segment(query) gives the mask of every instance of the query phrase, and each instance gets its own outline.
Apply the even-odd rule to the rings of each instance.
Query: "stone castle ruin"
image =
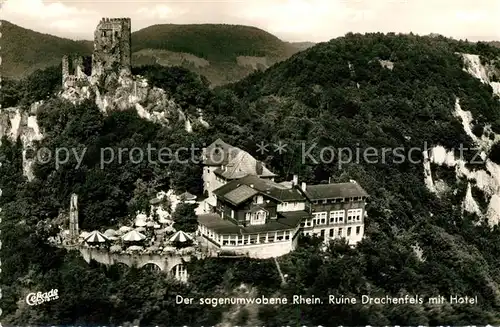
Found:
[[[131,75],[131,18],[103,18],[99,23],[94,33],[94,49],[92,57],[78,56],[64,56],[62,59],[62,73],[63,77],[62,84],[64,89],[71,87],[90,85],[99,85],[103,86],[112,80]]]
[[[62,57],[62,91],[59,96],[75,104],[85,99],[95,99],[96,104],[102,112],[106,113],[110,110],[126,110],[134,107],[140,117],[163,124],[168,124],[174,121],[184,121],[186,131],[191,132],[192,128],[192,123],[196,121],[206,128],[209,124],[204,121],[200,109],[196,112],[184,113],[179,105],[162,89],[151,85],[144,77],[131,75],[131,18],[102,18],[96,28],[94,34],[94,50],[91,57],[70,55]]]

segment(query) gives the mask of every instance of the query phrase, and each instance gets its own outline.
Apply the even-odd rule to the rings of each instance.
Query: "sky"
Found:
[[[174,1],[158,0],[89,0],[85,1],[71,0],[0,0],[3,4],[0,10],[0,18],[20,26],[40,32],[73,39],[93,40],[93,31],[102,17],[131,17],[133,31],[155,24],[168,24],[217,23],[251,25],[265,30],[286,41],[296,42],[300,41],[323,42],[350,32],[358,33],[375,32],[394,32],[423,34],[436,33],[452,37],[473,40],[500,40],[500,0],[243,0],[208,1],[204,0],[193,1],[181,0]]]

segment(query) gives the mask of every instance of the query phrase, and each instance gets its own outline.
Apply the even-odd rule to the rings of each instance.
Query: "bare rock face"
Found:
[[[19,137],[23,145],[23,167],[24,175],[27,176],[28,180],[32,180],[34,177],[32,166],[34,162],[34,158],[28,158],[27,154],[28,150],[32,147],[34,142],[42,139],[43,136],[38,125],[36,116],[17,107],[8,108],[0,110],[0,140],[3,136],[7,136],[12,141],[16,141]],[[31,109],[32,111],[37,109],[41,103],[35,103]]]
[[[196,113],[196,117],[185,117],[180,107],[162,89],[150,86],[147,80],[140,76],[132,76],[131,71],[131,18],[103,18],[98,24],[94,33],[94,49],[91,66],[91,76],[86,75],[84,66],[85,59],[81,57],[75,57],[71,59],[67,56],[63,57],[62,67],[63,79],[63,90],[59,96],[75,104],[90,98],[95,98],[95,103],[103,113],[116,110],[126,110],[130,108],[135,108],[140,116],[146,119],[165,125],[174,120],[186,121],[185,128],[187,132],[192,132],[191,120],[199,122],[201,126],[208,127],[208,123],[202,119],[201,110]]]

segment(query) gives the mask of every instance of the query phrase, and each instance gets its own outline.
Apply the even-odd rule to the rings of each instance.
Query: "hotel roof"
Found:
[[[246,226],[240,226],[228,220],[223,219],[217,214],[206,214],[198,216],[198,223],[219,234],[233,234],[244,235],[293,229],[296,228],[304,217],[309,217],[308,213],[304,211],[298,211],[294,212],[279,213],[283,215],[275,220],[271,220],[262,225]]]
[[[367,197],[368,193],[358,184],[354,182],[350,182],[348,183],[325,184],[313,185],[307,185],[306,190],[306,194],[310,200],[314,200],[333,199],[338,198],[361,197]]]
[[[228,201],[234,205],[238,205],[246,201],[250,198],[258,194],[261,194],[282,202],[295,201],[305,201],[306,199],[297,188],[289,188],[281,184],[265,179],[260,178],[254,175],[250,175],[230,182],[213,191],[217,196]]]
[[[210,166],[220,166],[213,172],[216,174],[223,177],[228,180],[237,179],[249,175],[257,175],[263,177],[274,177],[276,175],[266,168],[262,162],[256,159],[246,151],[228,144],[220,139],[219,138],[203,150],[203,164]]]

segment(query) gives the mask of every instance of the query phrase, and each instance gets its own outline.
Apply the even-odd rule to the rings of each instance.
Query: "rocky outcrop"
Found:
[[[105,113],[117,110],[125,110],[131,108],[135,108],[139,116],[143,118],[163,125],[167,125],[172,122],[179,120],[185,122],[185,128],[187,132],[192,132],[192,121],[198,121],[201,126],[208,127],[208,123],[203,118],[202,109],[198,109],[196,113],[193,117],[188,117],[177,103],[161,88],[150,86],[147,80],[141,76],[132,76],[128,74],[123,74],[117,78],[115,84],[112,77],[104,81],[104,87],[99,87],[98,84],[91,84],[78,86],[68,87],[60,93],[60,97],[68,100],[75,104],[80,102],[85,99],[95,97],[95,102],[101,111]]]
[[[500,76],[500,71],[491,64],[490,63],[482,64],[479,55],[473,54],[468,54],[460,53],[464,61],[465,67],[463,69],[473,76],[478,79],[483,83],[491,86],[494,94],[500,96],[500,82],[493,82],[494,77],[498,80]]]
[[[31,181],[34,177],[32,169],[34,160],[26,154],[35,141],[40,141],[43,137],[35,114],[40,103],[35,103],[31,108],[30,112],[24,111],[20,108],[14,107],[0,110],[0,138],[7,136],[11,141],[16,141],[19,137],[23,145],[23,171],[25,176]]]
[[[481,217],[487,218],[490,226],[498,225],[500,218],[500,166],[487,158],[487,154],[490,150],[493,144],[500,141],[500,135],[494,133],[489,125],[485,125],[483,134],[479,137],[472,132],[474,118],[471,112],[463,110],[460,105],[460,99],[457,98],[455,104],[453,113],[461,122],[465,132],[479,148],[479,152],[476,160],[480,160],[485,163],[478,169],[467,168],[464,158],[457,158],[453,150],[446,149],[442,146],[436,146],[429,150],[424,150],[424,181],[430,191],[439,193],[432,176],[431,163],[441,166],[448,167],[454,167],[457,179],[463,179],[468,181],[468,186],[462,205],[462,210],[470,213],[474,213]],[[465,63],[464,70],[485,84],[490,85],[494,94],[500,96],[500,83],[491,81],[499,72],[489,64],[483,65],[478,55],[458,53],[462,57]],[[488,204],[484,213],[473,197],[471,183],[474,183],[477,188],[484,193]]]

